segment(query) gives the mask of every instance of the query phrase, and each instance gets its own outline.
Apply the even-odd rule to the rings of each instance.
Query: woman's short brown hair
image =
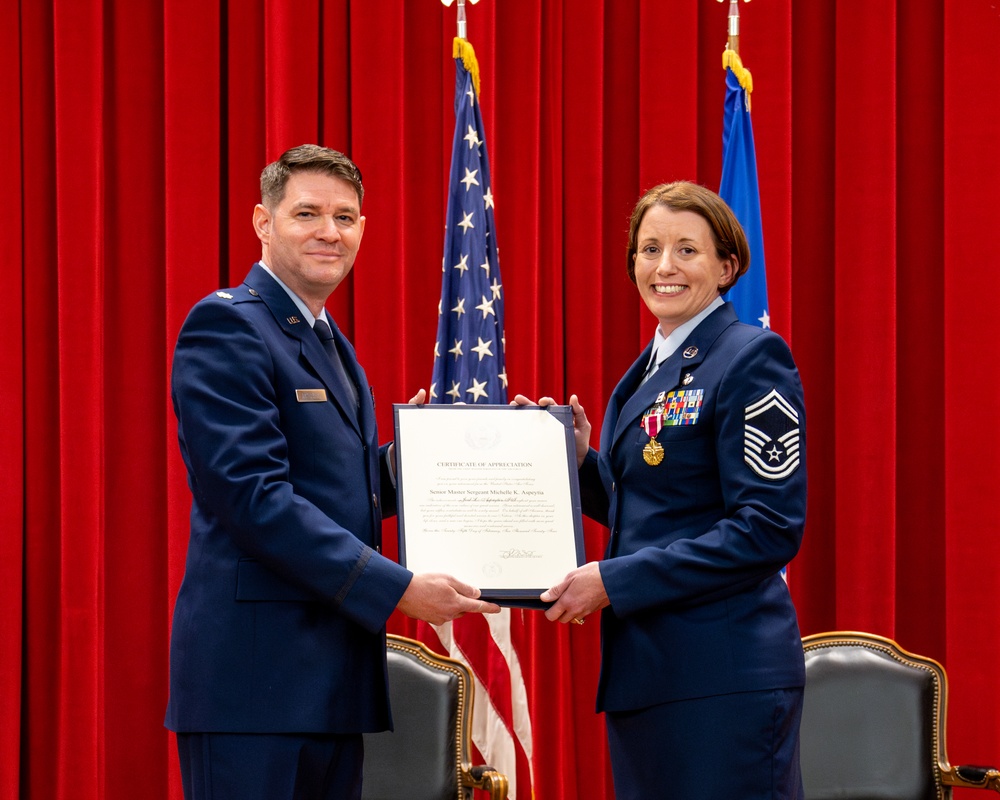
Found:
[[[729,206],[715,192],[687,180],[658,185],[646,191],[634,207],[630,219],[627,256],[627,272],[631,282],[636,283],[634,263],[638,248],[638,228],[647,211],[655,205],[661,205],[673,211],[688,211],[696,213],[708,222],[719,258],[723,259],[736,258],[736,270],[728,283],[719,287],[721,294],[732,288],[749,267],[750,253],[745,233]]]

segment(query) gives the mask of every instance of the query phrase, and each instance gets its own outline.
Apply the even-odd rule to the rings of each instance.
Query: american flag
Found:
[[[478,66],[472,46],[463,38],[454,39],[456,65],[455,126],[450,173],[439,317],[430,403],[505,404],[507,400],[507,379],[504,361],[503,296],[494,219],[494,204],[483,124],[478,99]],[[509,608],[494,616],[471,615],[435,628],[438,637],[451,656],[468,663],[476,679],[472,741],[486,763],[508,775],[510,800],[532,798],[531,760],[532,736],[526,689],[518,656],[511,635],[511,626],[522,624],[519,617],[513,617]]]
[[[431,402],[501,404],[507,403],[507,378],[504,364],[503,295],[494,220],[494,205],[484,131],[475,81],[460,57],[456,56],[457,67],[455,109],[456,120],[450,176],[443,263],[442,287],[432,384],[430,390]]]

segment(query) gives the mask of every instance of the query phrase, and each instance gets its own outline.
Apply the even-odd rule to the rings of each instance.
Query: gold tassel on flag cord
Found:
[[[747,101],[746,99],[747,110],[750,111],[750,99],[753,87],[753,84],[751,72],[743,66],[740,56],[733,50],[728,49],[724,51],[722,65],[724,69],[731,69],[741,86],[746,91]]]
[[[453,58],[457,59],[461,58],[465,68],[470,74],[476,93],[477,99],[480,95],[480,76],[478,63],[472,44],[463,38],[457,37],[453,41]]]

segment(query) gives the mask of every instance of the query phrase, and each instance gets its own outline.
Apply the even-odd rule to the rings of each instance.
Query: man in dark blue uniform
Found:
[[[385,623],[394,609],[436,624],[470,612],[496,612],[497,606],[477,600],[479,591],[445,575],[415,575],[380,554],[381,518],[395,511],[388,447],[379,448],[371,391],[353,348],[324,309],[327,298],[351,270],[364,232],[361,173],[344,154],[312,145],[302,145],[266,167],[261,176],[261,203],[254,208],[253,222],[263,253],[241,286],[214,293],[194,306],[180,333],[173,361],[172,396],[193,501],[186,571],[176,602],[171,643],[171,680],[166,725],[177,733],[185,796],[191,800],[326,798],[339,800],[361,797],[362,733],[390,728],[385,657]]]

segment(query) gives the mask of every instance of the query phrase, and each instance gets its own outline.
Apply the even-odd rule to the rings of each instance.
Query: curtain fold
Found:
[[[311,140],[343,150],[357,160],[364,176],[366,234],[354,271],[327,306],[354,342],[375,392],[381,439],[392,438],[392,405],[430,386],[453,120],[455,8],[403,0],[162,0],[144,5],[111,0],[0,0],[1,154],[5,183],[7,330],[0,342],[3,478],[0,487],[0,795],[35,800],[177,799],[181,796],[173,740],[163,728],[170,615],[184,567],[190,502],[169,399],[169,370],[176,335],[191,305],[209,292],[239,283],[261,251],[250,222],[261,168],[288,147]],[[1000,537],[992,500],[1000,463],[1000,354],[988,268],[1000,170],[995,141],[1000,122],[990,44],[1000,32],[1000,16],[988,4],[763,0],[741,5],[741,56],[754,77],[753,111],[773,328],[790,342],[805,384],[810,448],[809,515],[803,549],[788,570],[803,634],[833,629],[870,630],[944,663],[951,679],[950,757],[968,763],[1000,763],[1000,729],[986,710],[1000,699],[994,676]],[[486,0],[468,8],[468,35],[479,59],[506,308],[509,391],[564,400],[576,392],[599,429],[607,397],[655,329],[624,271],[627,214],[643,190],[658,182],[688,178],[719,188],[727,4],[706,0]],[[595,712],[599,626],[552,626],[534,611],[511,615],[533,719],[535,800],[613,796],[602,720]],[[585,522],[587,558],[601,557],[608,531]],[[385,524],[385,552],[396,556],[396,521]],[[415,623],[394,615],[389,629],[414,636]]]
[[[771,312],[774,328],[792,341],[804,385],[810,453],[833,454],[836,450],[837,385],[832,367],[836,363],[834,291],[839,279],[834,260],[835,168],[835,106],[832,101],[837,77],[829,50],[837,5],[830,3],[798,4],[792,17],[792,41],[807,45],[792,49],[789,93],[792,110],[790,138],[791,152],[768,156],[770,139],[761,132],[756,135],[765,241],[768,249],[776,244],[769,231],[779,226],[769,220],[770,196],[766,182],[771,163],[791,155],[791,213],[784,221],[791,234],[790,249],[780,254],[778,264],[768,253],[767,262],[780,268],[769,271],[768,281],[784,272],[792,277],[790,305],[785,311],[788,316]],[[851,571],[840,573],[837,557],[838,521],[834,458],[812,457],[809,462],[808,531],[789,577],[803,633],[837,629],[841,624],[836,613],[837,581],[851,581]],[[757,69],[756,117],[762,116],[761,73]]]
[[[898,596],[906,598],[906,612],[896,615],[896,633],[917,653],[946,653],[947,622],[944,581],[940,580],[946,541],[944,505],[945,458],[913,458],[914,431],[927,454],[944,453],[945,425],[927,423],[940,417],[940,400],[927,387],[928,378],[945,359],[945,337],[940,334],[942,293],[929,291],[924,280],[916,279],[909,265],[927,263],[931,254],[944,254],[943,213],[944,160],[943,58],[940,38],[944,20],[943,7],[916,10],[910,3],[897,6],[898,49],[908,66],[897,73],[898,94],[905,101],[897,103],[896,172],[907,177],[907,185],[895,194],[896,214],[902,235],[896,237],[897,345],[897,414],[895,507],[897,538],[895,569]],[[911,546],[912,531],[922,530],[920,546]],[[912,53],[922,53],[920,58],[906,58]]]
[[[985,633],[996,622],[1000,582],[992,561],[997,549],[998,527],[994,507],[996,476],[1000,474],[1000,428],[995,419],[1000,403],[1000,342],[991,327],[996,315],[995,301],[981,270],[983,233],[992,230],[997,211],[998,162],[993,156],[1000,115],[995,99],[995,70],[977,56],[985,37],[1000,31],[997,11],[944,3],[943,86],[943,215],[935,222],[943,227],[943,258],[930,251],[933,268],[927,272],[940,298],[935,319],[943,331],[943,358],[929,369],[935,389],[945,395],[932,420],[932,429],[943,428],[943,482],[935,488],[935,497],[943,496],[944,552],[940,565],[944,571],[945,658],[951,680],[952,753],[982,759],[996,758],[997,723],[985,711],[996,688],[995,670],[990,667],[1000,659],[1000,642]]]
[[[150,763],[150,769],[166,769],[161,734],[147,723],[161,713],[159,671],[146,666],[162,664],[168,653],[162,634],[169,607],[168,581],[162,567],[163,547],[162,525],[168,460],[177,446],[162,435],[167,421],[167,377],[162,362],[166,346],[163,272],[149,256],[164,253],[163,204],[164,193],[163,13],[150,4],[120,4],[112,14],[104,13],[104,102],[94,107],[102,116],[103,199],[92,210],[103,249],[99,307],[79,302],[74,294],[66,302],[101,330],[104,373],[95,376],[103,386],[102,426],[103,472],[94,473],[86,490],[103,502],[103,543],[99,553],[104,587],[95,612],[103,637],[102,694],[94,740],[104,746],[103,786],[112,797],[124,779],[120,765]],[[80,269],[77,279],[89,284],[98,278],[90,269]],[[69,464],[75,480],[91,473]],[[152,94],[154,102],[137,103],[135,98]],[[137,659],[137,642],[145,653]]]
[[[20,7],[21,75],[21,148],[17,162],[18,187],[22,208],[22,262],[8,266],[18,272],[23,283],[20,304],[24,316],[21,342],[12,356],[21,358],[23,371],[24,489],[23,528],[4,529],[4,537],[23,537],[22,585],[17,595],[10,595],[11,586],[3,584],[3,607],[23,601],[23,640],[5,643],[5,651],[21,657],[21,684],[7,689],[21,696],[21,715],[11,728],[20,731],[21,760],[5,763],[3,772],[19,786],[31,783],[37,796],[57,797],[51,732],[57,728],[58,696],[55,685],[61,634],[58,609],[61,590],[58,548],[60,495],[58,491],[59,457],[58,408],[58,379],[53,366],[58,364],[58,338],[48,328],[54,305],[52,288],[57,284],[55,239],[50,221],[55,188],[54,83],[52,8],[37,4]],[[24,165],[33,164],[28,181]],[[90,527],[87,536],[100,535]],[[11,340],[4,340],[4,349],[11,347]]]
[[[6,657],[0,659],[0,719],[13,721],[0,728],[0,796],[17,797],[20,771],[7,766],[19,764],[24,745],[20,723],[24,707],[22,698],[24,625],[25,503],[25,410],[24,399],[25,373],[23,354],[25,350],[24,279],[20,265],[24,262],[25,244],[22,235],[8,236],[7,259],[11,267],[4,272],[8,293],[16,299],[7,306],[8,327],[4,343],[0,348],[0,412],[5,423],[0,428],[0,452],[3,456],[3,467],[0,473],[0,586],[4,587],[0,600],[0,637]],[[0,32],[0,73],[9,77],[0,83],[0,107],[20,109],[22,101],[21,75],[24,62],[18,25],[6,25]],[[0,117],[0,173],[10,176],[20,176],[23,141],[22,121],[16,114],[5,114]],[[0,194],[0,216],[13,231],[24,230],[22,193],[11,188]],[[1,0],[0,15],[7,19],[18,19],[17,0]]]
[[[225,6],[194,0],[169,1],[154,11],[162,18],[162,33],[156,46],[162,48],[162,86],[150,86],[146,101],[162,106],[163,124],[158,143],[164,192],[150,201],[151,220],[162,229],[164,249],[140,256],[137,268],[151,270],[159,279],[162,314],[162,334],[149,349],[149,359],[164,375],[164,396],[155,399],[165,421],[160,431],[143,431],[139,435],[164,449],[166,507],[145,509],[151,532],[137,534],[152,539],[157,549],[154,561],[160,568],[158,580],[166,584],[166,596],[158,596],[161,634],[131,665],[148,678],[147,703],[165,709],[167,649],[163,636],[168,636],[173,604],[183,574],[191,499],[177,442],[177,431],[169,397],[169,373],[175,339],[191,306],[210,292],[231,284],[228,275],[233,254],[228,252],[228,209],[239,202],[246,213],[248,198],[231,198],[225,180],[227,160],[234,153],[224,133],[228,118],[223,101],[228,68],[224,69]],[[164,736],[147,758],[132,764],[120,763],[109,769],[108,800],[145,792],[152,799],[182,797],[175,742]],[[262,125],[249,128],[248,137],[259,136]],[[163,716],[146,717],[147,726]],[[138,214],[148,209],[140,203]]]
[[[58,478],[52,486],[60,498],[57,527],[51,543],[58,548],[58,559],[49,565],[58,573],[58,640],[48,653],[57,710],[52,756],[59,765],[54,788],[61,796],[73,790],[76,779],[92,783],[103,792],[105,745],[100,717],[104,706],[105,630],[101,618],[104,597],[105,511],[101,488],[106,457],[104,437],[104,382],[106,362],[103,337],[105,262],[103,198],[105,193],[105,134],[101,110],[106,100],[104,60],[91,57],[92,48],[105,53],[105,21],[100,3],[85,0],[79,3],[56,2],[53,7],[55,186],[46,206],[58,222],[54,231],[58,280],[47,288],[42,317],[47,332],[57,331],[56,361],[51,365],[58,407],[56,429],[74,433],[58,438]],[[91,269],[58,269],[73,262],[92,265]]]
[[[837,394],[864,374],[863,392],[854,401],[838,404],[835,419],[835,452],[852,453],[851,458],[838,459],[834,476],[836,484],[838,574],[853,575],[854,591],[837,593],[838,617],[862,619],[870,629],[891,630],[895,621],[895,572],[883,567],[894,562],[897,551],[895,503],[897,401],[896,382],[895,200],[896,194],[896,88],[894,82],[872,79],[872,75],[892,75],[895,62],[895,37],[884,33],[895,29],[895,6],[887,3],[871,8],[838,3],[836,25],[836,46],[830,56],[835,59],[837,80],[830,102],[835,103],[834,162],[833,268],[837,277],[834,288],[835,380]],[[858,252],[870,248],[877,257],[871,268],[863,269]],[[886,487],[878,503],[856,503],[850,499],[870,497],[876,487]],[[867,431],[879,431],[878,437],[863,435]],[[867,552],[868,558],[858,559],[859,552]]]

